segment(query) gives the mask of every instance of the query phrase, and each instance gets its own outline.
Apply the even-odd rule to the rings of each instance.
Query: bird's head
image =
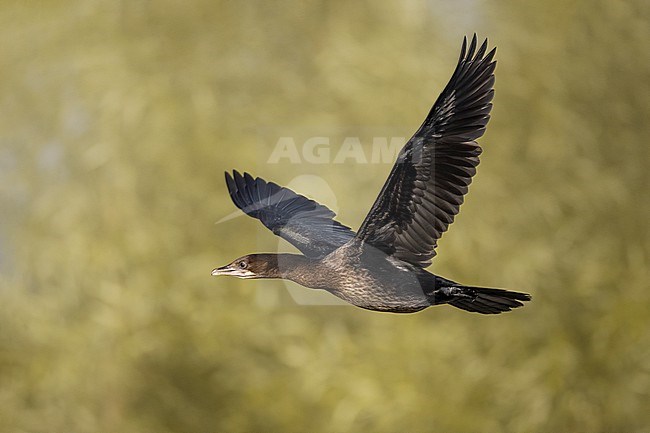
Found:
[[[241,257],[224,266],[213,269],[211,273],[214,276],[225,275],[232,276],[244,279],[263,278],[279,278],[277,254],[249,254]]]

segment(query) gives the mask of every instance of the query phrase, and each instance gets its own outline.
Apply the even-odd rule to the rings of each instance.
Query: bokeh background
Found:
[[[650,229],[650,3],[644,0],[509,1],[495,0],[276,1],[83,1],[0,2],[0,430],[4,432],[329,432],[362,431],[385,432],[650,432]],[[224,188],[223,170],[237,168],[286,185],[304,174],[323,181],[331,193],[320,198],[348,225],[357,228],[391,169],[389,164],[267,162],[278,137],[405,135],[415,130],[454,69],[463,36],[477,33],[499,47],[495,107],[483,144],[482,163],[461,214],[441,241],[432,271],[461,282],[530,291],[535,299],[523,309],[499,316],[478,316],[443,306],[412,315],[381,314],[344,306],[300,305],[290,293],[307,291],[278,281],[247,281],[210,277],[210,269],[246,253],[287,248],[252,219],[242,217],[214,224],[235,209]],[[333,153],[341,142],[332,138]]]

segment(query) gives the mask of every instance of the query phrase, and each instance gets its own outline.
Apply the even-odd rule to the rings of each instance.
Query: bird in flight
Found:
[[[235,205],[249,216],[259,219],[267,228],[296,247],[303,254],[249,254],[212,271],[212,275],[227,275],[243,278],[277,278],[290,280],[309,288],[324,290],[356,306],[370,310],[400,313],[413,313],[434,305],[448,304],[463,310],[485,314],[496,314],[520,307],[531,298],[529,294],[502,289],[467,286],[428,272],[425,268],[430,265],[439,239],[453,221],[478,165],[481,148],[475,141],[484,134],[492,106],[496,47],[487,53],[487,39],[478,48],[475,34],[469,45],[464,37],[459,61],[449,82],[440,95],[420,128],[401,150],[384,186],[357,233],[334,219],[335,213],[323,205],[276,184],[235,171],[225,175],[228,191]]]

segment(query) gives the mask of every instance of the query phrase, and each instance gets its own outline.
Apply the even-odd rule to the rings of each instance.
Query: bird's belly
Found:
[[[340,286],[330,290],[330,292],[342,299],[356,306],[370,310],[381,311],[406,313],[419,311],[429,306],[430,303],[417,281],[402,281],[401,284],[388,285],[377,282],[369,284],[366,281],[360,282],[349,281]]]
[[[322,261],[314,275],[319,275],[314,285],[306,284],[310,287],[324,289],[347,302],[359,307],[371,310],[397,312],[413,312],[418,311],[431,305],[418,279],[418,275],[405,266],[400,266],[399,262],[392,261],[383,253],[373,249],[357,250],[353,245],[348,248],[344,247]]]

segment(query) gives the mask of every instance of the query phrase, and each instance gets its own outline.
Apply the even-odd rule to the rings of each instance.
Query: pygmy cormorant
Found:
[[[496,48],[487,53],[487,40],[478,48],[475,34],[468,48],[464,38],[459,61],[451,79],[438,98],[421,127],[402,149],[383,188],[357,233],[334,219],[335,214],[326,207],[277,184],[234,171],[232,176],[226,172],[226,182],[231,197],[236,206],[247,214],[260,220],[266,227],[298,248],[304,254],[253,254],[244,256],[225,266],[213,270],[211,275],[229,275],[241,278],[278,278],[287,279],[310,288],[325,290],[352,304],[365,309],[401,313],[415,312],[433,305],[448,304],[464,310],[486,314],[496,314],[522,306],[522,302],[530,300],[530,295],[501,289],[465,286],[426,271],[436,253],[437,241],[453,221],[478,165],[481,149],[475,140],[484,134],[492,106]]]

